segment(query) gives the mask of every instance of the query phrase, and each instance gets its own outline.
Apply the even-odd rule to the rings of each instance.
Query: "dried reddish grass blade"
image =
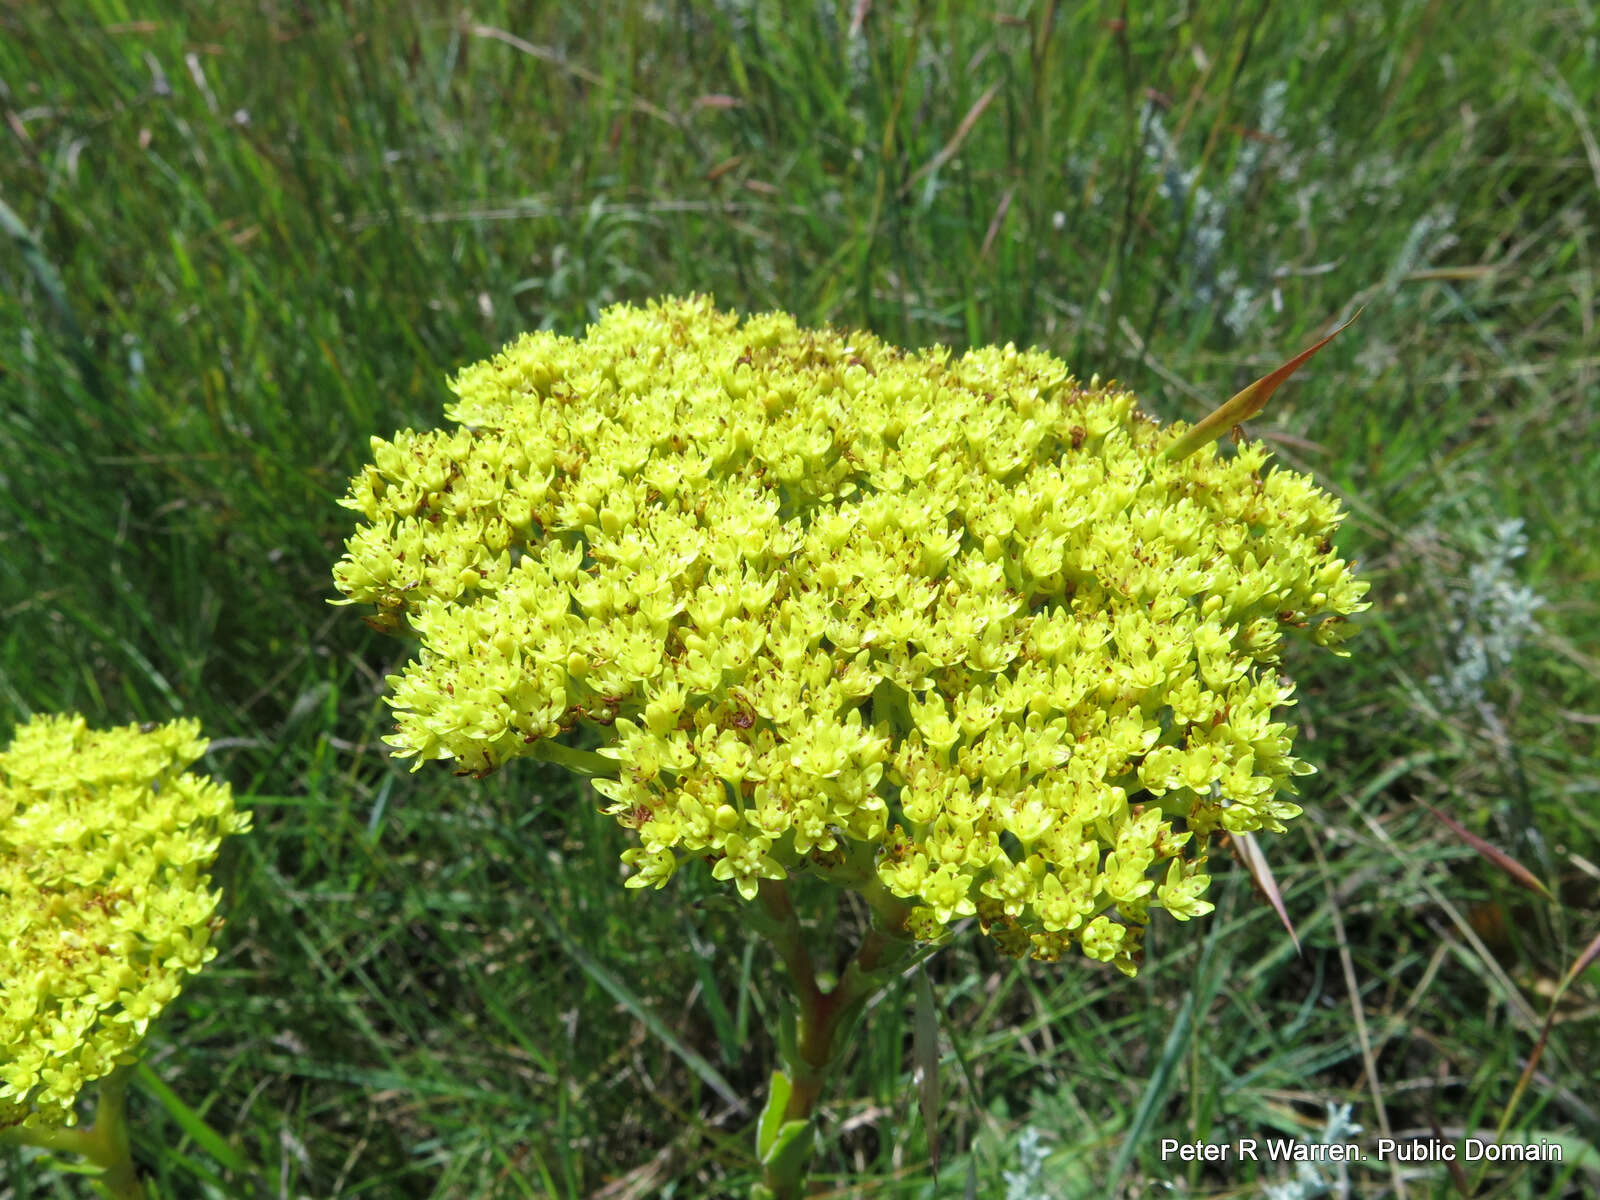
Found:
[[[1580,955],[1568,972],[1562,984],[1563,989],[1569,986],[1591,965],[1600,957],[1600,934],[1597,935]]]
[[[730,171],[737,167],[742,161],[742,155],[733,155],[712,166],[705,174],[706,182],[714,182]]]
[[[1457,821],[1426,802],[1421,802],[1423,806],[1465,843],[1498,868],[1516,883],[1548,900],[1554,901],[1554,897],[1547,887],[1532,872],[1506,853],[1466,829]]]
[[[871,0],[856,0],[853,9],[848,35],[853,38],[860,33],[871,7]]]
[[[1346,322],[1272,372],[1250,384],[1191,428],[1165,451],[1164,458],[1168,460],[1181,459],[1214,440],[1235,425],[1256,415],[1261,411],[1274,391],[1305,362],[1353,323],[1363,310],[1358,309]]]
[[[1502,1136],[1510,1125],[1514,1113],[1542,1058],[1561,998],[1567,989],[1600,955],[1600,934],[1597,934],[1575,961],[1552,996],[1549,1010],[1541,1026],[1538,1038],[1504,1112],[1497,1133]]]
[[[941,167],[956,154],[978,120],[997,95],[1000,87],[998,83],[990,86],[971,107],[958,125],[948,142],[926,163],[913,174],[900,189],[900,194],[903,198],[926,176]]]
[[[1229,835],[1235,855],[1244,865],[1251,875],[1255,885],[1275,910],[1294,944],[1297,953],[1302,952],[1297,934],[1288,915],[1270,866],[1256,841],[1250,833],[1236,833]]]
[[[1004,193],[990,222],[980,249],[978,260],[980,264],[985,261],[1002,226],[1008,213],[1015,190],[1014,185]]]

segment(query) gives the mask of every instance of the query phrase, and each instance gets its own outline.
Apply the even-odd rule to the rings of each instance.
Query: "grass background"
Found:
[[[566,5],[74,1],[0,10],[0,722],[76,707],[100,724],[195,714],[216,740],[207,761],[253,808],[258,832],[227,851],[225,949],[154,1034],[135,1104],[137,1148],[156,1196],[695,1197],[738,1194],[753,1175],[751,1120],[707,1085],[714,1072],[753,1096],[774,1056],[764,1016],[774,965],[692,873],[646,897],[617,886],[621,836],[574,785],[527,762],[486,782],[398,770],[382,753],[382,679],[408,652],[325,602],[349,516],[334,503],[374,433],[438,423],[446,376],[529,327],[576,333],[608,303],[700,289],[743,312],[779,308],[916,345],[1016,340],[1134,386],[1157,416],[1195,418],[1362,303],[1363,317],[1274,399],[1252,431],[1348,499],[1343,545],[1374,579],[1376,605],[1349,661],[1297,659],[1307,816],[1267,848],[1305,951],[1301,955],[1235,868],[1209,922],[1156,928],[1138,981],[1077,965],[1015,966],[970,943],[934,960],[944,1051],[939,1177],[911,1097],[908,988],[877,1008],[834,1095],[819,1178],[835,1196],[1256,1196],[1292,1175],[1285,1166],[1162,1162],[1160,1138],[1318,1137],[1337,1103],[1372,1137],[1491,1132],[1564,1143],[1563,1166],[1357,1165],[1344,1195],[1561,1197],[1600,1195],[1600,983],[1593,969],[1557,1000],[1555,984],[1600,927],[1600,720],[1596,268],[1600,237],[1600,17],[1592,3],[1384,2],[1217,5],[673,2]],[[1432,802],[1539,874],[1559,904],[1517,890],[1421,807]],[[0,1152],[0,1196],[77,1197],[85,1184]],[[228,1140],[247,1169],[194,1134],[178,1097]],[[1552,1035],[1519,1103],[1512,1094],[1547,1014]]]

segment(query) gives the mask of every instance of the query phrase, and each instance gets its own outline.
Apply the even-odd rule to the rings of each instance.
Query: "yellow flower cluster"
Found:
[[[1054,960],[1071,944],[1132,974],[1151,905],[1184,919],[1207,912],[1204,845],[1212,831],[1277,831],[1299,808],[1281,797],[1308,768],[1290,755],[1292,728],[1273,718],[1293,690],[1275,671],[1286,632],[1336,647],[1365,590],[1328,544],[1341,510],[1305,476],[1269,467],[1259,444],[1163,460],[1181,427],[1157,427],[1124,390],[1076,381],[1053,356],[1012,348],[904,353],[867,334],[804,330],[783,313],[737,319],[696,298],[610,309],[582,340],[531,334],[455,379],[454,429],[381,438],[343,503],[364,517],[334,575],[345,600],[377,607],[376,623],[420,636],[421,654],[390,682],[397,752],[484,772],[585,724],[603,727],[617,778],[596,780],[615,817],[639,834],[630,886],[662,885],[688,856],[703,856],[748,899],[761,879],[862,864],[914,908],[909,927],[928,940],[973,915],[1007,952]]]
[[[0,758],[0,1109],[0,1127],[72,1125],[78,1090],[128,1061],[151,1021],[177,994],[184,978],[215,955],[210,936],[221,923],[208,873],[223,835],[248,830],[249,816],[235,812],[229,787],[183,772],[206,749],[197,722],[182,720],[142,730],[136,726],[91,732],[79,716],[36,717],[22,726]]]

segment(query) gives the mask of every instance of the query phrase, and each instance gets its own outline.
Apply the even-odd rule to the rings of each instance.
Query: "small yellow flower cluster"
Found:
[[[177,995],[184,978],[215,955],[210,936],[221,923],[208,873],[223,835],[248,830],[249,816],[235,812],[229,786],[183,772],[206,749],[196,721],[181,720],[142,731],[136,725],[96,733],[79,716],[36,717],[20,727],[0,759],[0,1111],[0,1127],[72,1125],[78,1090],[128,1060],[153,1018]]]
[[[1290,755],[1292,728],[1272,718],[1293,690],[1275,671],[1286,631],[1336,647],[1366,588],[1329,547],[1341,510],[1303,475],[1269,467],[1259,444],[1163,460],[1179,430],[1157,427],[1123,390],[1075,381],[1056,358],[1011,347],[906,353],[865,334],[804,330],[783,313],[739,319],[694,298],[610,309],[582,340],[531,334],[455,379],[454,429],[379,439],[344,503],[365,518],[334,573],[345,602],[376,606],[378,624],[419,634],[421,655],[390,681],[397,752],[484,772],[584,723],[605,728],[618,777],[595,782],[642,844],[626,854],[633,886],[662,885],[687,856],[703,856],[748,899],[762,879],[865,862],[892,893],[915,904],[910,927],[929,940],[971,915],[1009,952],[1054,960],[1071,944],[1132,974],[1151,905],[1184,919],[1207,912],[1204,845],[1212,831],[1278,830],[1299,808],[1280,797],[1307,768]]]

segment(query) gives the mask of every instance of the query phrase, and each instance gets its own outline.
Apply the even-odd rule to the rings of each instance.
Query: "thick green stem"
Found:
[[[867,896],[875,918],[836,986],[825,991],[820,985],[785,883],[762,880],[758,899],[765,919],[759,923],[787,968],[796,1003],[795,1038],[780,1040],[788,1094],[780,1122],[810,1123],[841,1049],[842,1037],[868,1002],[894,980],[896,966],[910,956],[914,944],[905,939],[902,926],[908,907],[887,893]],[[807,1132],[804,1153],[774,1156],[764,1163],[764,1177],[755,1195],[783,1200],[801,1200],[804,1194],[811,1133]]]
[[[122,1067],[100,1081],[94,1122],[91,1126],[69,1127],[34,1127],[18,1126],[0,1131],[0,1141],[45,1149],[55,1153],[78,1154],[102,1170],[96,1182],[111,1200],[145,1200],[145,1192],[138,1178],[131,1152],[131,1142],[125,1114],[125,1095],[129,1068]]]

